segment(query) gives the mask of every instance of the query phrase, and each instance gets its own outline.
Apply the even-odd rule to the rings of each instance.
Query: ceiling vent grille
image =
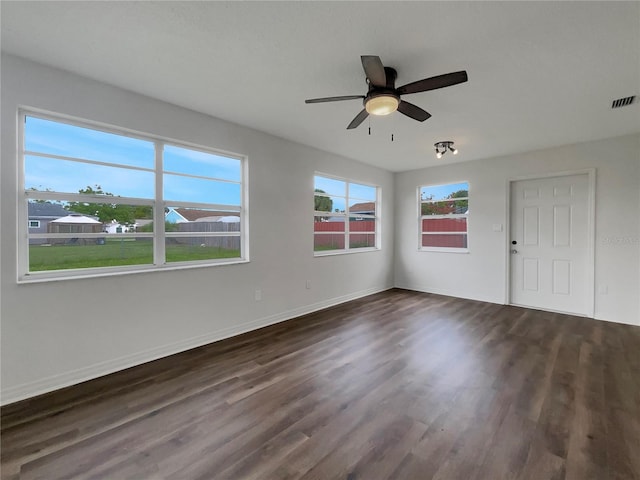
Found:
[[[630,105],[633,103],[636,97],[634,96],[630,96],[623,98],[617,99],[612,102],[612,109],[618,108]]]

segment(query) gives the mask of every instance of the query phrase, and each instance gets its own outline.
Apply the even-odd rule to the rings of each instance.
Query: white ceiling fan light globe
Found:
[[[373,97],[368,100],[365,105],[365,108],[368,113],[372,115],[382,116],[390,114],[397,110],[399,103],[399,99],[393,96],[389,95],[382,95]]]

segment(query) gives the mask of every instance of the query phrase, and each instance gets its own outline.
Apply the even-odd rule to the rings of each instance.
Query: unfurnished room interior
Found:
[[[411,2],[1,1],[0,295],[1,479],[512,480],[640,480],[640,2]]]

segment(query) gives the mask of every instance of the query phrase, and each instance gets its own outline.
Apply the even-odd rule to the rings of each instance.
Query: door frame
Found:
[[[587,206],[587,261],[586,268],[587,296],[584,304],[586,317],[594,318],[595,312],[595,212],[596,168],[591,168],[575,170],[515,176],[507,178],[506,187],[506,207],[505,250],[506,264],[505,279],[505,305],[511,305],[511,238],[511,199],[513,183],[519,181],[551,178],[586,174],[588,179]]]

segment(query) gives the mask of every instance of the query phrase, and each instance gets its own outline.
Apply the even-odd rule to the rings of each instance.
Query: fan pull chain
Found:
[[[369,116],[368,121],[368,133],[370,137],[371,134],[371,119]]]

